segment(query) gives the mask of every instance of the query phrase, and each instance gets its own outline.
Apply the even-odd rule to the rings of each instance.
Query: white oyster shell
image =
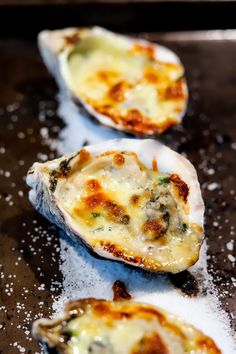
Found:
[[[140,161],[146,168],[152,169],[154,159],[158,166],[158,172],[162,175],[167,175],[176,174],[187,184],[189,189],[188,198],[188,205],[185,219],[188,223],[196,225],[201,229],[198,244],[193,247],[192,255],[181,254],[181,249],[185,241],[179,241],[178,248],[178,255],[173,255],[171,262],[148,267],[142,263],[132,262],[132,259],[124,259],[118,255],[110,253],[103,249],[97,247],[91,243],[88,235],[84,235],[80,224],[74,220],[68,212],[63,207],[60,201],[60,196],[54,195],[49,186],[49,178],[50,172],[58,168],[61,162],[74,156],[76,154],[71,154],[49,162],[43,163],[35,163],[28,173],[27,178],[27,183],[31,189],[29,195],[30,201],[37,210],[52,222],[56,224],[64,230],[68,235],[74,239],[82,239],[94,252],[103,257],[123,261],[130,264],[154,271],[169,271],[174,273],[186,269],[197,261],[201,244],[203,237],[203,226],[204,206],[198,181],[196,172],[193,166],[186,158],[170,149],[164,145],[154,140],[148,140],[118,139],[104,142],[95,145],[87,146],[85,148],[89,153],[92,158],[109,151],[114,151],[118,152],[123,151],[135,153]],[[158,246],[156,249],[155,262],[158,262]],[[141,251],[143,259],[146,258]],[[185,236],[187,241],[188,235]],[[133,254],[135,257],[135,249]]]
[[[43,59],[48,69],[56,80],[60,88],[65,92],[77,103],[79,108],[83,114],[93,118],[106,126],[122,131],[126,131],[135,135],[151,135],[159,133],[167,129],[171,126],[176,124],[180,124],[185,113],[186,109],[188,94],[187,86],[184,77],[183,80],[182,89],[185,94],[182,107],[178,112],[173,119],[163,113],[158,129],[154,130],[154,128],[144,128],[139,131],[133,126],[125,126],[121,121],[117,122],[112,119],[108,114],[102,113],[95,109],[93,105],[89,103],[77,93],[75,91],[72,84],[73,77],[70,74],[68,64],[68,57],[77,44],[69,41],[68,38],[73,38],[73,36],[79,35],[80,31],[89,31],[90,34],[95,36],[99,35],[112,39],[112,41],[127,41],[131,46],[137,43],[146,46],[152,45],[155,49],[154,54],[156,59],[160,62],[162,62],[182,65],[177,55],[169,49],[163,46],[154,44],[142,39],[128,37],[119,35],[99,27],[93,27],[89,29],[71,28],[51,31],[45,30],[39,33],[38,38],[38,46]],[[147,93],[142,95],[142,100],[152,99],[150,97],[153,93],[151,95]]]
[[[65,306],[63,315],[57,319],[40,319],[34,322],[32,332],[34,337],[45,345],[46,353],[62,353],[75,352],[83,354],[88,353],[96,354],[103,353],[103,354],[114,353],[130,354],[135,352],[150,353],[184,354],[188,352],[192,354],[220,354],[221,352],[213,340],[202,332],[176,316],[161,309],[145,304],[125,300],[119,301],[108,301],[89,298],[90,299],[75,300],[68,302]]]

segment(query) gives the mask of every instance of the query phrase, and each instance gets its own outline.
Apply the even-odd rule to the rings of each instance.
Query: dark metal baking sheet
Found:
[[[55,137],[63,124],[57,114],[56,85],[47,72],[39,56],[35,40],[26,40],[18,38],[5,39],[0,40],[0,205],[1,214],[0,255],[1,288],[0,319],[0,353],[19,353],[21,347],[27,348],[26,353],[35,353],[40,350],[37,344],[31,337],[30,333],[32,322],[35,318],[44,315],[50,315],[53,298],[59,294],[62,277],[58,262],[58,245],[59,231],[32,209],[28,199],[25,178],[27,170],[33,162],[40,159],[44,154],[53,159],[57,152],[50,150],[42,136],[42,127],[48,127],[49,137]],[[220,289],[222,307],[232,316],[232,326],[236,326],[236,302],[235,285],[232,280],[235,275],[235,265],[227,256],[235,251],[227,249],[227,243],[235,238],[235,221],[236,199],[235,189],[236,169],[235,159],[236,149],[236,32],[210,32],[160,35],[145,33],[146,38],[160,41],[178,53],[186,68],[188,82],[190,89],[190,100],[182,128],[175,128],[162,136],[162,140],[182,153],[185,153],[197,168],[206,205],[206,236],[209,247],[208,268],[213,277],[214,283]],[[208,189],[206,185],[217,182],[217,188],[213,190]]]

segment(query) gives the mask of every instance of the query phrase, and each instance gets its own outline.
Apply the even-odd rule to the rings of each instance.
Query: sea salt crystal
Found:
[[[230,253],[228,256],[228,258],[230,261],[230,262],[234,263],[236,259],[235,256],[231,255]]]
[[[43,161],[43,162],[48,160],[48,156],[49,155],[45,154],[39,152],[37,155],[37,158],[42,161]]]
[[[229,320],[225,312],[221,310],[216,290],[213,286],[209,275],[206,269],[206,245],[204,245],[201,254],[201,259],[190,271],[199,276],[204,278],[204,287],[208,290],[207,295],[201,295],[194,298],[190,298],[183,295],[169,282],[167,276],[158,274],[147,273],[141,270],[131,269],[121,264],[106,260],[99,260],[93,257],[81,246],[76,246],[68,243],[68,240],[62,237],[60,241],[61,247],[61,262],[60,269],[63,275],[62,293],[53,305],[55,315],[61,314],[64,302],[70,299],[89,297],[112,299],[112,292],[111,287],[115,280],[120,279],[128,286],[128,290],[136,301],[143,302],[158,306],[181,317],[195,326],[214,339],[220,348],[226,353],[233,353],[233,340],[230,335],[229,330]],[[221,337],[219,341],[219,333],[221,333]]]
[[[56,148],[60,154],[77,151],[81,149],[84,145],[84,143],[90,144],[94,144],[102,141],[111,139],[124,137],[124,134],[103,126],[101,126],[79,114],[76,105],[72,102],[66,97],[61,94],[59,98],[60,103],[58,112],[60,116],[62,116],[66,126],[65,128],[61,130],[59,138],[55,147],[55,144],[50,145],[51,147]]]
[[[20,131],[17,135],[19,139],[24,139],[25,137],[25,133],[21,132]]]
[[[49,132],[48,128],[46,127],[42,127],[40,130],[40,134],[44,139],[48,138]]]
[[[209,184],[208,184],[207,188],[209,191],[213,191],[219,188],[220,186],[218,183],[214,182]]]
[[[211,169],[207,169],[209,170],[207,171],[208,175],[212,175],[216,172],[215,171],[213,168],[209,168]]]
[[[229,241],[226,245],[227,249],[231,251],[233,250],[234,246],[234,240]]]
[[[203,286],[206,292],[193,298],[182,295],[169,281],[167,275],[149,273],[139,269],[131,268],[119,263],[92,257],[84,247],[72,243],[62,231],[60,242],[60,268],[63,277],[61,295],[53,302],[54,315],[59,315],[62,311],[64,302],[70,299],[89,297],[112,299],[112,284],[118,279],[124,282],[135,301],[141,301],[155,305],[179,316],[213,338],[223,353],[232,354],[236,352],[235,344],[230,329],[230,321],[228,315],[220,308],[219,295],[207,270],[206,242],[202,247],[199,261],[190,270],[197,278],[202,279]],[[121,133],[97,125],[79,115],[75,105],[69,99],[60,95],[59,113],[67,126],[59,134],[59,141],[54,142],[54,148],[61,154],[79,150],[85,142],[91,144],[108,139],[124,137]],[[208,184],[208,190],[212,191],[220,187],[218,183]]]
[[[236,287],[236,278],[232,277],[231,276],[231,280],[232,282],[234,287]]]
[[[231,148],[234,150],[236,150],[236,142],[234,142],[231,144]]]

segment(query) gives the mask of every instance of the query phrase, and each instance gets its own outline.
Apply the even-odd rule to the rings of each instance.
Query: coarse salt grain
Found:
[[[228,256],[228,258],[230,261],[230,262],[234,263],[236,259],[235,256],[231,255],[230,253]]]
[[[231,335],[229,319],[226,313],[220,308],[219,295],[217,291],[213,285],[211,277],[207,271],[206,254],[206,243],[202,246],[200,260],[189,270],[202,280],[206,293],[199,295],[194,298],[190,298],[183,295],[169,282],[166,275],[148,273],[135,268],[131,269],[122,264],[106,260],[102,260],[92,257],[83,246],[74,245],[66,239],[64,233],[60,240],[60,269],[63,275],[62,290],[61,294],[53,304],[54,314],[57,315],[61,313],[65,300],[87,297],[91,297],[111,299],[112,295],[111,287],[115,280],[119,279],[128,285],[128,290],[136,301],[140,301],[152,304],[160,307],[179,316],[183,319],[191,323],[208,335],[212,337],[224,353],[230,354],[236,352],[235,344]],[[91,144],[96,143],[103,140],[122,137],[122,133],[113,131],[109,129],[99,126],[88,120],[80,116],[74,104],[67,98],[60,96],[59,113],[67,126],[61,132],[58,141],[54,143],[53,147],[57,149],[59,153],[66,153],[78,150],[83,146],[84,142]],[[212,183],[207,186],[208,190],[212,191],[220,187],[218,183]]]
[[[220,187],[218,183],[213,182],[213,183],[208,184],[207,188],[209,191],[213,191],[219,188]]]
[[[216,172],[215,171],[213,168],[209,168],[211,169],[207,169],[209,170],[207,171],[208,175],[212,175]]]
[[[226,247],[228,250],[232,251],[234,248],[234,240],[230,240],[232,241],[227,242]]]

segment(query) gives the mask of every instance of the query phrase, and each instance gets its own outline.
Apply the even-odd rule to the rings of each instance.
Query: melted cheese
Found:
[[[72,301],[66,305],[65,317],[60,320],[50,321],[38,320],[35,325],[33,333],[51,346],[57,348],[61,353],[74,354],[185,354],[219,354],[221,353],[211,338],[207,337],[201,332],[190,325],[181,321],[176,317],[154,307],[138,303],[123,301],[119,302],[91,299],[83,299],[85,300]]]
[[[202,236],[202,227],[189,222],[188,207],[188,186],[177,175],[163,176],[157,171],[149,170],[140,162],[135,154],[131,152],[120,152],[112,151],[93,157],[84,149],[70,161],[68,173],[62,170],[61,174],[57,171],[57,184],[54,194],[59,208],[70,217],[72,226],[82,237],[97,253],[125,261],[155,271],[169,271],[176,272],[184,269],[195,263],[198,257]],[[49,182],[54,172],[48,170]]]
[[[108,117],[113,123],[137,134],[151,134],[160,132],[172,125],[180,122],[182,114],[186,107],[187,95],[186,85],[183,79],[184,69],[180,63],[169,63],[158,60],[155,53],[156,49],[153,43],[149,45],[133,42],[126,37],[110,34],[94,33],[87,30],[78,32],[80,38],[68,52],[67,64],[62,67],[62,74],[64,79],[74,95],[78,97],[91,106],[95,111]]]
[[[69,323],[67,328],[70,333],[72,333],[72,337],[68,346],[69,347],[68,352],[72,354],[88,353],[95,354],[120,354],[135,353],[134,347],[138,347],[143,337],[153,335],[154,330],[164,336],[164,338],[167,337],[160,324],[154,319],[150,318],[150,321],[140,318],[133,318],[126,320],[125,318],[122,320],[110,319],[106,320],[105,313],[102,319],[90,309],[85,315],[74,320]],[[173,352],[178,353],[184,352],[184,345],[173,336],[172,343],[163,343],[164,349],[167,345],[175,349]],[[165,350],[164,353],[168,353],[170,351]]]

